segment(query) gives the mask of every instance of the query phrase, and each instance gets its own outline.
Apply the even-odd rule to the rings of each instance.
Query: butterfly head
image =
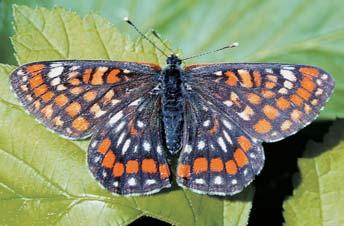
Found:
[[[180,66],[182,62],[182,61],[177,55],[173,54],[172,54],[168,57],[167,58],[166,63],[171,66]]]

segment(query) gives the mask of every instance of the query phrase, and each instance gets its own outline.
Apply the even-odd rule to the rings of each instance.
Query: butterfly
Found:
[[[112,193],[127,196],[152,194],[170,186],[173,171],[178,185],[200,194],[217,195],[233,195],[241,191],[252,182],[262,169],[265,160],[262,142],[275,142],[295,133],[313,121],[317,116],[333,92],[334,80],[327,72],[314,66],[261,63],[235,63],[190,65],[182,68],[183,59],[174,54],[167,55],[166,66],[162,68],[155,64],[118,61],[84,60],[67,60],[34,62],[19,67],[11,74],[10,81],[13,90],[23,107],[49,129],[68,139],[84,139],[92,136],[88,150],[87,161],[91,173],[100,184]],[[169,157],[179,154],[178,163],[176,169],[171,170]]]

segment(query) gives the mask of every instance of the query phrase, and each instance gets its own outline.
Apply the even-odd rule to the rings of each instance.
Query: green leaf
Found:
[[[27,114],[14,98],[9,89],[9,74],[16,67],[0,64],[0,133],[0,225],[32,225],[126,225],[143,215],[150,216],[177,225],[246,225],[252,204],[254,189],[250,187],[238,195],[230,198],[223,198],[200,195],[176,187],[152,196],[126,198],[113,195],[99,186],[90,173],[85,159],[89,141],[72,141],[64,139],[49,131]],[[51,10],[41,8],[33,9],[23,6],[14,7],[16,33],[13,38],[13,43],[16,50],[16,56],[20,64],[40,60],[65,59],[107,59],[145,61],[156,63],[164,59],[147,42],[140,40],[133,42],[123,35],[106,20],[96,15],[89,15],[83,19],[74,13],[58,8]]]
[[[325,1],[321,0],[295,0],[287,1],[265,0],[261,1],[253,0],[240,1],[230,0],[219,0],[215,1],[201,0],[196,2],[191,0],[180,1],[168,0],[157,1],[153,5],[151,0],[135,0],[131,1],[109,0],[86,0],[81,5],[78,1],[62,0],[4,0],[0,9],[3,10],[4,25],[2,30],[0,24],[0,34],[7,45],[1,45],[1,52],[9,56],[9,42],[6,40],[10,31],[9,27],[11,4],[18,3],[34,6],[38,5],[47,7],[60,6],[72,9],[82,14],[86,14],[90,12],[96,12],[108,19],[127,34],[137,35],[121,18],[128,15],[144,30],[154,28],[170,40],[174,47],[180,48],[188,56],[223,46],[229,42],[236,41],[240,42],[240,47],[235,49],[205,56],[201,58],[194,59],[193,62],[279,62],[305,64],[320,66],[334,76],[336,80],[335,93],[320,116],[320,119],[334,119],[338,117],[344,117],[344,78],[342,74],[344,67],[342,61],[344,54],[344,22],[344,2],[340,0]],[[104,49],[98,48],[96,53],[85,54],[88,50],[81,51],[71,56],[90,57],[99,57],[98,52],[102,53]],[[68,55],[63,45],[65,37],[61,37],[61,46],[52,46],[57,48],[56,57]],[[74,32],[79,32],[79,26],[74,28]],[[60,23],[60,18],[56,17],[56,24]],[[111,52],[109,57],[115,57]]]
[[[344,202],[344,120],[337,120],[331,128],[329,132],[325,137],[323,143],[309,142],[304,157],[299,159],[298,163],[300,170],[300,177],[291,197],[284,202],[284,217],[287,225],[344,225],[344,215],[343,217]]]

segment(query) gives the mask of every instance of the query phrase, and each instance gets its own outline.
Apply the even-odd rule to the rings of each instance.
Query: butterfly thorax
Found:
[[[166,142],[167,147],[170,153],[174,154],[179,151],[181,146],[181,142],[183,123],[183,107],[182,84],[182,70],[180,67],[181,61],[176,55],[172,55],[167,58],[167,65],[161,73],[162,99],[162,106],[163,120]]]

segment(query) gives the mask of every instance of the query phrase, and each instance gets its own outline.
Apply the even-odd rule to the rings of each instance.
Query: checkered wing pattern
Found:
[[[161,112],[160,99],[159,95],[150,94],[138,99],[133,102],[126,108],[116,113],[92,138],[88,153],[88,162],[90,170],[98,181],[111,192],[122,195],[134,195],[151,194],[157,192],[165,187],[170,187],[170,183],[169,179],[170,173],[169,167],[165,158],[163,150],[163,138],[161,121],[160,116]]]
[[[188,77],[188,85],[190,89],[218,107],[220,112],[226,115],[250,136],[259,140],[267,142],[273,142],[284,138],[296,132],[307,125],[316,118],[320,111],[324,106],[333,91],[334,85],[334,80],[330,75],[321,69],[315,67],[302,65],[260,64],[215,64],[211,65],[197,65],[186,67],[185,70]]]
[[[203,194],[218,195],[232,195],[241,191],[253,180],[255,175],[259,173],[263,166],[264,162],[264,152],[260,141],[251,137],[233,122],[231,118],[224,114],[217,107],[195,92],[191,92],[186,103],[184,138],[184,145],[180,155],[177,170],[177,182],[180,186],[189,188],[195,192]]]
[[[161,67],[153,65],[124,62],[106,61],[53,61],[51,62],[37,62],[21,66],[12,73],[11,78],[11,85],[19,100],[32,115],[50,129],[63,136],[73,139],[78,139],[88,137],[95,131],[97,126],[105,119],[111,117],[112,114],[124,107],[134,100],[153,89],[157,83],[156,79]]]

